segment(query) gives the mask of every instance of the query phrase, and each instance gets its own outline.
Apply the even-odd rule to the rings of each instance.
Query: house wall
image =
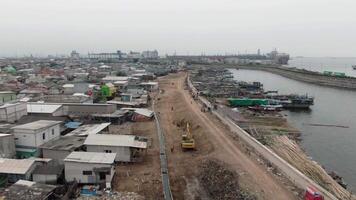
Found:
[[[0,137],[0,157],[3,158],[14,158],[16,155],[15,143],[14,136],[12,135],[8,135],[10,136],[6,136]]]
[[[50,158],[54,160],[55,161],[60,164],[64,164],[64,159],[72,152],[63,150],[47,149],[42,149],[43,157],[44,158]]]
[[[114,166],[109,164],[101,164],[83,163],[75,162],[65,161],[65,180],[69,182],[74,180],[75,179],[80,183],[93,183],[91,184],[99,183],[99,176],[96,176],[96,175],[93,171],[94,168],[111,167],[111,172],[108,176],[107,174],[106,177],[105,182],[111,182],[115,171],[114,170]],[[92,175],[83,175],[83,171],[92,171]]]
[[[15,142],[16,146],[29,147],[38,147],[43,144],[54,139],[58,139],[60,136],[60,125],[58,124],[56,125],[43,130],[38,130],[34,131],[32,130],[18,129],[14,129]],[[43,134],[45,134],[45,139],[43,139]],[[53,134],[52,132],[53,129]]]
[[[47,175],[43,174],[33,174],[33,181],[35,182],[47,184],[56,184],[57,182],[57,175],[53,175],[51,174]]]
[[[26,103],[20,103],[22,104],[17,104],[0,108],[0,121],[8,122],[12,123],[15,122],[21,118],[22,116],[27,115],[27,107]]]
[[[115,161],[118,162],[130,162],[131,160],[131,154],[130,147],[118,147],[112,146],[94,145],[86,145],[87,147],[87,151],[90,152],[106,152],[106,150],[111,150],[112,153],[116,153]]]
[[[4,103],[14,100],[16,100],[16,94],[14,93],[0,93],[0,103]]]

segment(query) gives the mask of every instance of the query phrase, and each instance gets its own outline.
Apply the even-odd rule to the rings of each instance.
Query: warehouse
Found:
[[[111,184],[115,171],[114,163],[116,154],[114,153],[109,153],[87,152],[73,152],[64,159],[65,171],[65,178],[67,182],[70,182],[76,180],[81,184],[99,184],[105,187]]]
[[[139,161],[141,156],[141,152],[147,150],[147,139],[132,135],[122,135],[100,134],[96,134],[92,135],[89,135],[83,144],[87,147],[87,152],[99,152],[112,153],[116,153],[115,162],[134,162]]]

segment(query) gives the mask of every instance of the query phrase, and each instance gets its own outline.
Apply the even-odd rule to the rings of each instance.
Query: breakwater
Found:
[[[342,77],[330,75],[325,75],[319,72],[315,72],[302,69],[291,68],[280,66],[233,66],[232,68],[240,69],[257,70],[265,71],[299,81],[325,86],[341,88],[345,89],[356,90],[356,77]]]

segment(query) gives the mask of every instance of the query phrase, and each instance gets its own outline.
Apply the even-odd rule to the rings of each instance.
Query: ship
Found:
[[[353,65],[352,67],[355,71],[356,69],[356,65]]]
[[[288,109],[309,109],[310,106],[314,105],[314,98],[307,95],[301,95],[292,94],[288,95],[270,95],[266,97],[274,101],[274,104],[279,104],[283,106],[283,108]]]

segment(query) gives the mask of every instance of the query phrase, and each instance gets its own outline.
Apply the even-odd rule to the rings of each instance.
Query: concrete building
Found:
[[[64,104],[64,111],[67,115],[84,116],[88,116],[92,114],[107,114],[114,113],[116,110],[116,106],[111,104],[81,104],[77,103],[79,104]]]
[[[159,58],[158,51],[156,50],[152,51],[143,51],[142,53],[142,57],[144,58],[151,59],[155,59]]]
[[[141,138],[141,140],[138,136],[130,135],[122,135],[100,134],[93,134],[88,136],[84,143],[85,144],[88,152],[99,152],[112,153],[116,153],[115,162],[133,162],[137,161],[140,155],[141,151],[147,149],[147,141]]]
[[[16,100],[16,94],[14,92],[10,91],[0,91],[0,103],[5,103],[11,101]]]
[[[107,186],[111,187],[111,183],[115,172],[115,168],[114,163],[116,155],[115,153],[108,153],[86,152],[73,152],[64,159],[65,167],[65,178],[67,182],[72,182],[70,181],[76,180],[80,183],[85,184],[99,184],[107,187]]]
[[[3,158],[14,158],[16,155],[15,143],[14,136],[11,134],[0,134],[0,157]]]
[[[40,155],[39,147],[45,143],[54,140],[58,139],[60,136],[60,127],[61,121],[39,120],[38,121],[16,126],[11,128],[13,131],[13,135],[15,136],[15,140],[17,156],[20,158],[36,157]]]
[[[5,122],[13,123],[17,121],[22,117],[26,115],[27,115],[27,108],[26,103],[22,103],[5,104],[1,106],[0,107],[0,121]]]
[[[21,179],[26,180],[30,180],[31,178],[32,173],[35,168],[35,160],[27,159],[12,159],[0,158],[0,177],[6,178],[7,182],[14,183],[19,180]]]
[[[82,150],[83,144],[85,140],[85,137],[69,136],[65,135],[67,136],[60,137],[58,140],[54,140],[46,143],[40,146],[41,151],[42,149],[42,154],[43,158],[49,158],[59,164],[64,164],[64,160],[71,152],[76,151]]]
[[[62,86],[63,92],[63,94],[73,94],[74,92],[74,84],[65,84]]]

